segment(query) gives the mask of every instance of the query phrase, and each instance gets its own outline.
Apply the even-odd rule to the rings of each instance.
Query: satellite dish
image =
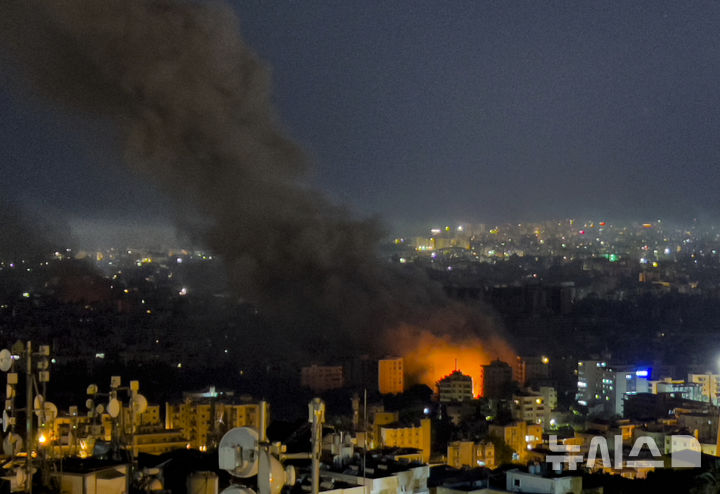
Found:
[[[157,478],[153,478],[145,487],[146,491],[151,492],[163,491],[164,489],[163,484],[161,480]]]
[[[58,409],[56,405],[52,402],[46,401],[44,404],[44,416],[45,414],[44,420],[47,422],[53,422],[58,415]]]
[[[235,485],[231,485],[219,493],[222,494],[256,494],[254,490],[250,488]]]
[[[39,394],[35,396],[33,404],[34,411],[37,417],[43,419],[43,413],[44,415],[44,421],[49,422],[56,418],[58,414],[58,410],[55,404],[51,402],[45,401],[43,396]]]
[[[2,349],[0,352],[0,371],[7,372],[11,368],[13,360],[12,361],[12,356],[11,352],[7,349]]]
[[[147,409],[148,405],[147,399],[141,394],[136,394],[132,401],[132,406],[136,414],[140,414],[144,413]]]
[[[3,451],[5,455],[10,456],[14,456],[23,449],[23,441],[20,435],[16,433],[9,433],[3,441]]]
[[[27,480],[27,476],[26,471],[22,468],[18,468],[15,472],[15,476],[16,484],[19,486],[25,486],[26,480]]]
[[[9,426],[10,418],[8,413],[7,410],[4,410],[2,416],[3,432],[6,432]]]
[[[112,398],[109,402],[107,406],[107,411],[110,416],[114,418],[115,418],[119,415],[121,408],[120,403],[116,398]]]
[[[291,486],[295,484],[297,479],[295,467],[293,465],[289,465],[285,467],[285,471],[286,479],[285,481],[286,485]]]
[[[290,485],[294,484],[295,480],[294,469],[288,466],[288,471],[285,470],[279,460],[272,456],[268,450],[264,448],[259,452],[258,485],[258,489],[260,493],[279,494],[286,483]]]
[[[246,478],[257,475],[258,471],[258,441],[259,435],[257,430],[251,427],[232,428],[222,438],[220,442],[218,451],[219,461],[219,468],[227,471],[233,476]]]
[[[8,384],[7,386],[6,384],[6,397],[7,399],[11,399],[16,396],[15,389],[12,385]]]
[[[100,415],[104,413],[105,409],[104,405],[100,404],[99,403],[95,409],[95,410],[98,415]]]
[[[98,392],[98,388],[96,384],[90,384],[87,388],[87,389],[86,393],[89,395],[93,395],[97,393]]]
[[[86,408],[90,410],[92,410],[95,406],[94,401],[90,398],[86,400]]]
[[[43,405],[44,399],[42,395],[39,394],[34,397],[33,404],[33,408],[37,416],[39,416],[41,411],[43,410]]]

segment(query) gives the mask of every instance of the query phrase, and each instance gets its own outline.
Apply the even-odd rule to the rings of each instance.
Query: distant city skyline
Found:
[[[129,247],[158,249],[201,248],[169,222],[165,222],[160,218],[147,222],[140,217],[116,220],[75,218],[63,225],[69,234],[58,239],[75,248],[86,249],[124,248]],[[636,218],[625,221],[615,221],[610,218],[600,217],[596,218],[575,217],[571,218],[544,218],[537,221],[499,222],[489,220],[481,221],[441,221],[431,222],[419,220],[416,224],[407,224],[394,228],[388,228],[382,242],[390,242],[401,237],[436,236],[439,229],[441,236],[446,234],[445,228],[450,228],[451,235],[457,233],[459,228],[466,228],[464,233],[485,233],[499,226],[506,232],[507,227],[539,225],[556,225],[575,230],[577,234],[589,225],[600,226],[611,228],[638,228],[644,224],[649,224],[672,231],[695,228],[701,233],[709,234],[715,231],[720,232],[720,221],[714,221],[709,218],[683,221],[663,220],[659,218]],[[481,226],[485,230],[480,232]]]

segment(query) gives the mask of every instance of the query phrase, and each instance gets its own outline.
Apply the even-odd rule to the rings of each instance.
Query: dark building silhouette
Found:
[[[483,367],[483,395],[485,398],[498,399],[509,398],[512,392],[512,388],[513,368],[508,364],[498,359]]]

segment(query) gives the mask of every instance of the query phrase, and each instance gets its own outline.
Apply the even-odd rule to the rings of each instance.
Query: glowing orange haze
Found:
[[[451,373],[455,368],[455,362],[457,358],[457,369],[473,378],[473,391],[475,396],[482,396],[482,366],[497,358],[513,365],[514,353],[506,343],[497,337],[488,337],[484,339],[475,336],[461,337],[446,335],[439,336],[428,331],[415,328],[403,327],[393,332],[393,343],[397,353],[404,358],[404,368],[410,384],[424,383],[436,391],[436,382]]]

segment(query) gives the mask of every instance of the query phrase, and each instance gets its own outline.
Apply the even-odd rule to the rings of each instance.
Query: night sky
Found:
[[[310,179],[338,202],[347,203],[361,214],[378,213],[396,228],[455,221],[495,222],[537,220],[569,216],[636,220],[705,218],[714,222],[720,210],[720,2],[379,2],[235,1],[244,38],[272,70],[278,112],[290,135],[304,147],[316,167]],[[129,235],[136,229],[169,225],[171,204],[149,185],[112,164],[119,160],[102,123],[53,109],[18,89],[11,67],[0,67],[0,197],[41,214],[67,222],[85,236],[89,230],[117,228]]]

